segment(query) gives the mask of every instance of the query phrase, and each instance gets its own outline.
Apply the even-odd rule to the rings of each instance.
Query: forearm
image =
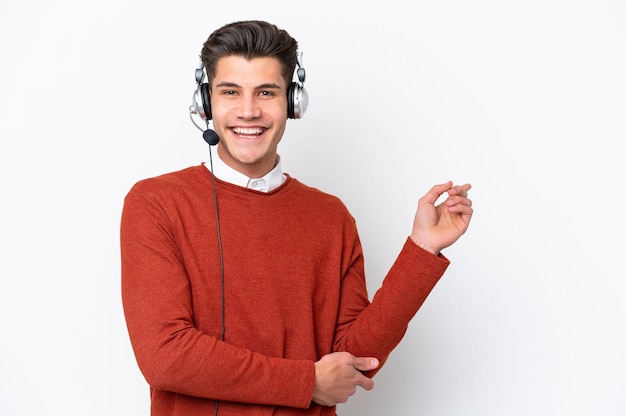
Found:
[[[180,393],[191,396],[244,403],[298,407],[308,407],[312,396],[314,377],[314,363],[304,360],[289,360],[264,356],[246,349],[238,348],[201,333],[192,327],[172,333],[167,329],[148,338],[146,334],[138,335],[129,325],[129,331],[139,366],[150,386],[156,389]]]

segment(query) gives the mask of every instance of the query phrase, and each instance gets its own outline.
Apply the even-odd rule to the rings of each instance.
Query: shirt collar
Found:
[[[251,178],[234,169],[229,166],[220,158],[218,153],[218,157],[214,158],[213,163],[213,171],[216,177],[226,182],[243,187],[264,192],[268,192],[273,190],[280,186],[286,180],[286,176],[282,172],[281,160],[279,155],[277,155],[277,162],[274,168],[261,178]],[[209,170],[210,166],[205,164]]]

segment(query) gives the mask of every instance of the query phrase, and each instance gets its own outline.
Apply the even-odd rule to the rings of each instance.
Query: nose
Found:
[[[255,95],[244,95],[240,101],[239,114],[240,117],[246,119],[252,119],[260,117],[261,113],[261,108],[258,103]]]

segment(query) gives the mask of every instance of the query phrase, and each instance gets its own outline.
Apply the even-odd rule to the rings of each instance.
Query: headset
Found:
[[[219,138],[215,132],[208,128],[209,121],[212,119],[208,78],[204,65],[201,59],[199,66],[195,71],[195,78],[197,87],[192,96],[192,103],[189,109],[190,118],[193,124],[202,131],[204,140],[210,145],[215,145],[219,142]],[[297,69],[295,74],[298,80],[291,82],[287,90],[287,118],[296,119],[302,118],[307,109],[309,100],[307,91],[304,87],[305,75],[305,70],[302,65],[302,51],[297,56]],[[207,124],[206,130],[197,125],[192,116],[194,114],[198,116]]]

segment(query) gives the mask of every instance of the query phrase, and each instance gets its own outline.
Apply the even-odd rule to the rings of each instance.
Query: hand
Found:
[[[338,352],[325,355],[320,360],[315,363],[315,386],[312,400],[318,404],[326,406],[334,406],[340,403],[346,402],[356,391],[356,386],[359,386],[369,391],[373,388],[374,384],[371,378],[365,376],[360,372],[372,370],[378,367],[379,362],[376,358],[364,357],[356,357],[349,353],[345,352]]]
[[[438,254],[443,249],[454,243],[467,229],[473,213],[472,202],[467,196],[471,185],[469,184],[452,186],[454,184],[450,181],[444,184],[436,185],[420,199],[414,221],[411,237],[416,244],[434,254]],[[444,202],[436,206],[434,205],[440,196],[447,192],[448,196]]]

